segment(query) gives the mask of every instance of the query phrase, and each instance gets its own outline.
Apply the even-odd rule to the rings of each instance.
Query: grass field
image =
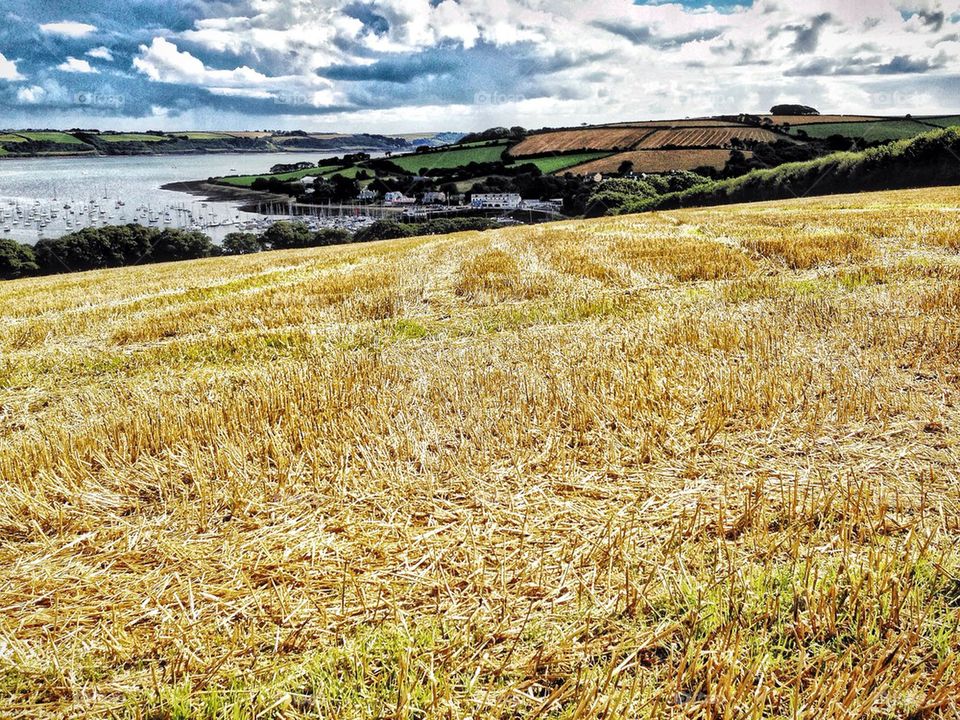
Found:
[[[960,690],[960,292],[960,188],[949,188],[692,210],[16,281],[0,284],[0,712],[4,717],[477,719],[482,718],[955,718]]]
[[[919,118],[921,122],[939,127],[948,127],[960,125],[960,115],[954,115],[952,116],[927,117]]]
[[[347,168],[332,169],[328,167],[312,168],[284,173],[274,174],[240,176],[220,178],[219,183],[240,187],[249,187],[258,179],[276,179],[284,181],[296,180],[306,177],[320,176],[330,178],[336,175],[342,175],[349,178],[354,178],[361,169],[355,165]]]
[[[449,169],[464,166],[472,162],[483,163],[498,162],[506,146],[506,142],[501,144],[489,145],[459,149],[442,150],[419,154],[397,155],[390,158],[391,162],[409,172],[417,173],[421,168],[434,169]]]
[[[581,164],[608,157],[611,154],[607,152],[589,152],[585,153],[578,153],[531,159],[525,158],[516,160],[518,163],[527,164],[533,164],[537,166],[543,174],[551,174],[565,170]]]
[[[684,150],[647,150],[633,151],[612,155],[577,166],[569,169],[575,174],[590,175],[597,173],[616,173],[622,163],[628,161],[632,163],[634,172],[657,173],[686,170],[693,170],[700,167],[707,166],[722,169],[730,157],[731,151],[722,149],[686,149]],[[744,157],[751,157],[752,153],[745,150]]]
[[[906,139],[931,131],[930,125],[911,120],[892,120],[890,121],[866,122],[861,123],[853,122],[810,124],[803,125],[801,129],[811,138],[818,138],[822,139],[837,134],[854,138],[862,138],[871,142]],[[798,128],[792,128],[790,133],[796,135]]]
[[[4,144],[15,143],[22,143],[27,142],[27,139],[19,135],[15,134],[0,134],[0,143]]]
[[[234,135],[229,133],[205,132],[187,132],[185,133],[173,133],[176,135],[180,135],[192,140],[219,140],[227,138],[234,137]]]
[[[86,145],[82,141],[72,135],[61,132],[20,132],[19,135],[32,141],[55,143],[63,145]]]
[[[120,133],[116,134],[104,134],[98,135],[98,139],[107,142],[115,143],[132,142],[162,142],[169,141],[170,137],[149,134],[131,133]]]

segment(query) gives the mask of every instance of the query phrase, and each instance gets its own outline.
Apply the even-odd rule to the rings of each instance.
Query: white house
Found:
[[[393,191],[395,192],[389,192],[384,195],[384,203],[392,205],[411,205],[416,203],[415,199],[406,196],[401,192]]]
[[[520,207],[523,201],[521,195],[514,193],[492,193],[488,194],[476,194],[472,195],[471,206],[480,209],[516,209]]]
[[[423,194],[422,204],[427,205],[443,205],[447,203],[447,195],[443,192],[428,191]]]
[[[358,195],[357,199],[362,202],[367,202],[376,200],[380,196],[376,191],[369,189],[362,189]]]

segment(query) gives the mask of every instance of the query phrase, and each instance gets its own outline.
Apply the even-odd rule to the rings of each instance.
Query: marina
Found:
[[[263,172],[278,162],[308,161],[314,162],[332,155],[319,153],[263,153],[190,156],[166,156],[12,159],[0,161],[0,236],[32,245],[42,238],[56,238],[85,228],[132,223],[157,228],[172,228],[203,232],[217,242],[230,232],[261,232],[278,220],[293,218],[307,222],[312,228],[337,227],[354,230],[373,221],[369,213],[335,207],[305,207],[281,203],[250,204],[250,199],[208,200],[188,192],[188,184],[197,180],[226,174]],[[182,182],[183,190],[175,189]]]

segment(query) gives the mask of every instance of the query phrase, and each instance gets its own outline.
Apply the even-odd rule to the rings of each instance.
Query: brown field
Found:
[[[730,150],[714,149],[694,149],[692,150],[644,150],[621,153],[564,170],[557,174],[569,172],[582,175],[591,175],[597,173],[615,173],[624,161],[634,162],[634,172],[653,173],[661,173],[682,170],[690,170],[707,165],[722,170],[730,156]],[[745,152],[746,157],[752,156],[751,152]]]
[[[761,115],[762,118],[769,118],[776,124],[790,123],[792,125],[800,125],[826,123],[859,122],[879,121],[887,118],[875,116],[842,115],[794,116],[778,115],[776,116],[768,115]]]
[[[656,130],[640,142],[635,149],[658,149],[666,146],[712,148],[729,148],[733,139],[750,140],[761,142],[776,142],[784,137],[760,128],[743,127],[741,128],[683,128],[672,130]]]
[[[588,128],[580,130],[566,130],[543,133],[530,136],[511,149],[511,155],[518,157],[553,152],[565,152],[579,150],[611,150],[631,148],[650,134],[651,130],[642,128],[619,127],[617,128]]]
[[[705,118],[703,119],[656,120],[633,122],[627,122],[601,126],[602,127],[633,127],[662,128],[666,129],[675,128],[708,127],[744,127],[739,123],[733,122],[726,120]]]
[[[270,137],[274,134],[270,132],[246,131],[241,132],[225,132],[224,134],[236,137],[257,139],[266,137]]]
[[[2,718],[485,720],[744,719],[911,720],[959,717],[960,689],[960,187],[649,214],[14,281],[0,284],[0,710]]]

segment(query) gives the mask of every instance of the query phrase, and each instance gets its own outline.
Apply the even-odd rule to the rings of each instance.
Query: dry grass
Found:
[[[623,162],[632,162],[633,171],[639,173],[663,173],[672,171],[691,170],[706,166],[722,169],[730,158],[731,151],[722,149],[694,149],[692,150],[643,150],[620,153],[560,171],[561,175],[567,172],[582,175],[592,175],[598,173],[617,173]],[[753,153],[748,151],[743,154],[747,157],[752,157]]]
[[[651,133],[650,129],[634,127],[620,127],[602,128],[553,131],[531,135],[511,149],[510,153],[515,157],[520,157],[555,152],[566,152],[580,150],[612,150],[632,148]]]
[[[955,228],[960,189],[933,189],[660,214],[123,270],[0,284],[0,716],[158,718],[898,718],[957,717],[960,692],[960,480],[959,475],[960,259],[943,234]]]

